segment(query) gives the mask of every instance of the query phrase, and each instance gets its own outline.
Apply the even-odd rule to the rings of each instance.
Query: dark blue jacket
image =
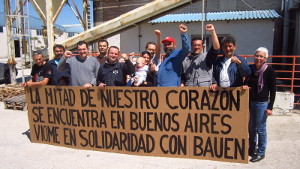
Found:
[[[245,77],[250,76],[251,72],[246,60],[241,57],[237,55],[233,55],[235,56],[242,62],[239,66],[235,63],[231,63],[229,66],[227,71],[228,71],[230,83],[230,87],[238,87],[243,85],[243,77]],[[212,83],[215,84],[220,85],[220,73],[222,69],[222,64],[225,60],[226,59],[225,56],[221,56],[223,57],[218,57],[215,62],[213,68],[213,78]]]
[[[53,74],[52,84],[58,86],[66,86],[70,85],[71,81],[71,77],[70,68],[68,68],[63,71],[59,72],[57,69],[57,64],[55,63],[55,59],[53,59],[47,62],[51,65],[52,68]]]
[[[97,84],[98,86],[101,82],[102,83],[106,84],[106,86],[126,86],[126,75],[130,75],[134,73],[135,72],[135,68],[130,60],[128,60],[124,62],[126,63],[121,63],[117,62],[113,64],[106,63],[102,64],[101,65],[98,72],[97,80]]]

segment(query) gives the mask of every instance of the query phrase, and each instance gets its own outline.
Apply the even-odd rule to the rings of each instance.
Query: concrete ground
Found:
[[[268,145],[265,159],[257,163],[241,164],[224,162],[220,162],[204,160],[155,157],[129,155],[123,154],[80,150],[43,144],[31,143],[25,133],[29,128],[27,111],[12,110],[4,109],[4,104],[0,101],[0,152],[1,156],[0,161],[0,168],[3,169],[48,169],[52,168],[59,169],[70,168],[74,169],[105,168],[109,169],[114,168],[131,169],[133,168],[178,169],[176,168],[185,169],[199,168],[204,169],[222,169],[245,168],[254,169],[262,168],[275,169],[279,168],[292,169],[296,169],[300,168],[300,164],[298,160],[300,156],[300,113],[294,113],[284,116],[270,116],[268,119]]]

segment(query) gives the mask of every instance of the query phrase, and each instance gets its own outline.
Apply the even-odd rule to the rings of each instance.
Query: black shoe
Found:
[[[254,155],[250,160],[250,162],[257,162],[263,159],[264,159],[265,156],[263,155]]]
[[[252,157],[252,158],[257,155],[257,150],[256,149],[252,151],[249,150],[248,153],[248,155]]]

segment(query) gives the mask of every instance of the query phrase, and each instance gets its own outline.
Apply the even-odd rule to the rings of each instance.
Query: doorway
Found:
[[[15,49],[14,47],[15,53],[15,57],[19,57],[18,58],[21,56],[20,53],[20,45],[19,40],[15,40],[14,43],[14,45]]]

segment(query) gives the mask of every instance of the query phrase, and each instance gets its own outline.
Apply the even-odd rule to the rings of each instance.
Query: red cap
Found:
[[[168,37],[168,35],[162,42],[162,43],[169,42],[174,42],[172,43],[176,44],[176,42],[172,37]]]

